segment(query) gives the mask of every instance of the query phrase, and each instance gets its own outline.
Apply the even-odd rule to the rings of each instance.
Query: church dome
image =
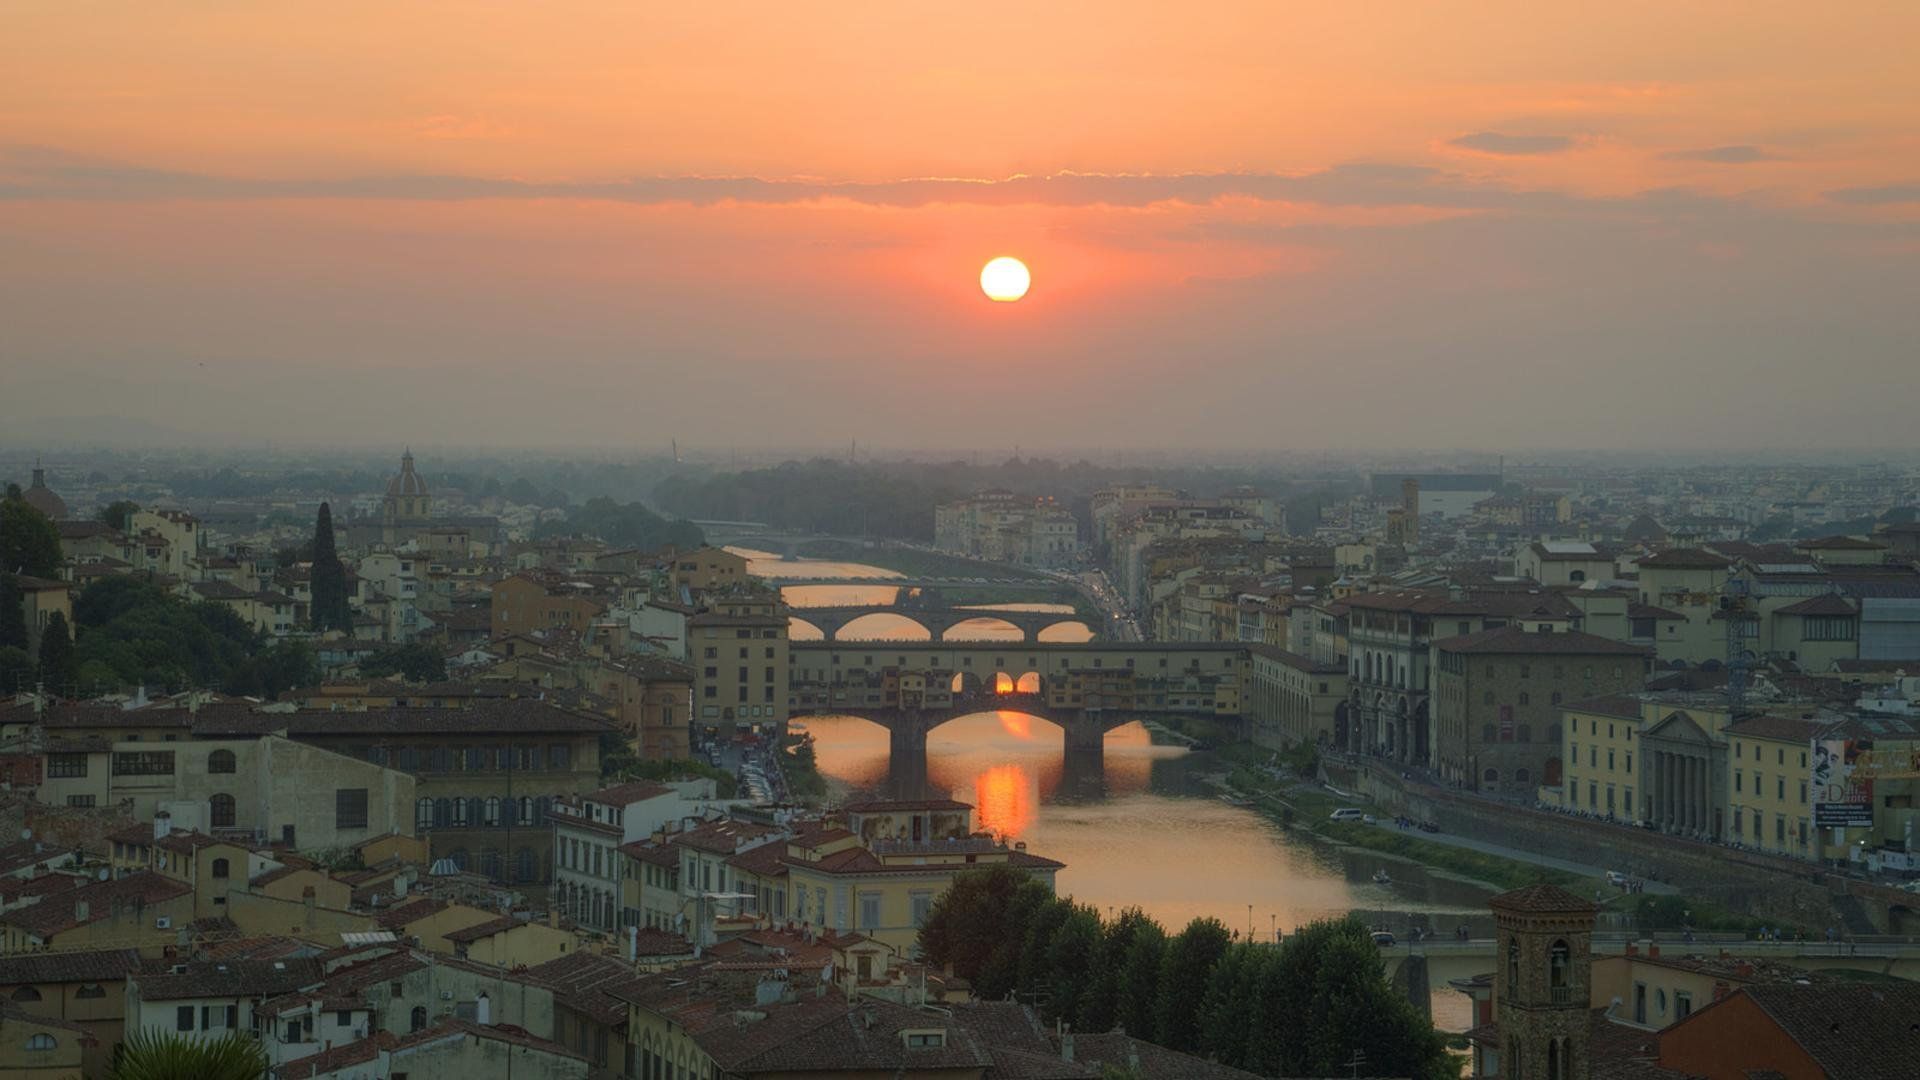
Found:
[[[45,485],[44,469],[35,466],[32,472],[32,484],[22,493],[24,501],[50,519],[57,521],[67,518],[67,507],[62,498]]]
[[[400,473],[390,480],[387,490],[388,496],[411,497],[422,497],[428,494],[427,487],[414,468],[414,460],[410,450],[403,454]]]

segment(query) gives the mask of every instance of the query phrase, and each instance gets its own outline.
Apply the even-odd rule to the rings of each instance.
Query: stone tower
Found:
[[[1538,884],[1501,894],[1488,901],[1496,922],[1495,1016],[1500,1040],[1499,1075],[1510,1080],[1590,1080],[1591,941],[1597,906],[1557,886]]]

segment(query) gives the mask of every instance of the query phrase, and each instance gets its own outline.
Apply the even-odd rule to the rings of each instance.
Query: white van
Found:
[[[1340,808],[1332,812],[1329,816],[1329,820],[1336,821],[1361,821],[1365,816],[1359,808]]]

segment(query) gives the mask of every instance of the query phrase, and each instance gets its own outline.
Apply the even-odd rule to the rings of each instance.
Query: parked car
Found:
[[[1608,870],[1605,874],[1606,881],[1611,886],[1618,888],[1624,888],[1630,881],[1628,875],[1616,870]]]
[[[1361,818],[1362,823],[1366,825],[1374,825],[1378,823],[1372,815],[1367,814],[1363,814]]]
[[[1330,821],[1363,821],[1367,816],[1359,808],[1340,808],[1333,811],[1329,816]]]
[[[1376,946],[1385,947],[1391,947],[1397,944],[1397,940],[1393,932],[1381,930],[1372,932],[1371,937]]]

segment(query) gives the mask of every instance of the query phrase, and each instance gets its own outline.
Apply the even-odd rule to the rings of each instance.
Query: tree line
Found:
[[[1359,1050],[1366,1073],[1432,1079],[1459,1076],[1459,1066],[1430,1022],[1386,980],[1379,952],[1364,924],[1354,917],[1313,923],[1277,945],[1243,940],[1216,919],[1198,918],[1174,936],[1135,907],[1106,919],[1093,907],[1055,896],[1048,886],[1010,868],[996,867],[958,875],[930,912],[918,938],[924,958],[968,980],[976,998],[1030,1000],[1045,1017],[1091,1033],[1120,1029],[1136,1037],[1263,1075],[1326,1076],[1346,1074]]]

